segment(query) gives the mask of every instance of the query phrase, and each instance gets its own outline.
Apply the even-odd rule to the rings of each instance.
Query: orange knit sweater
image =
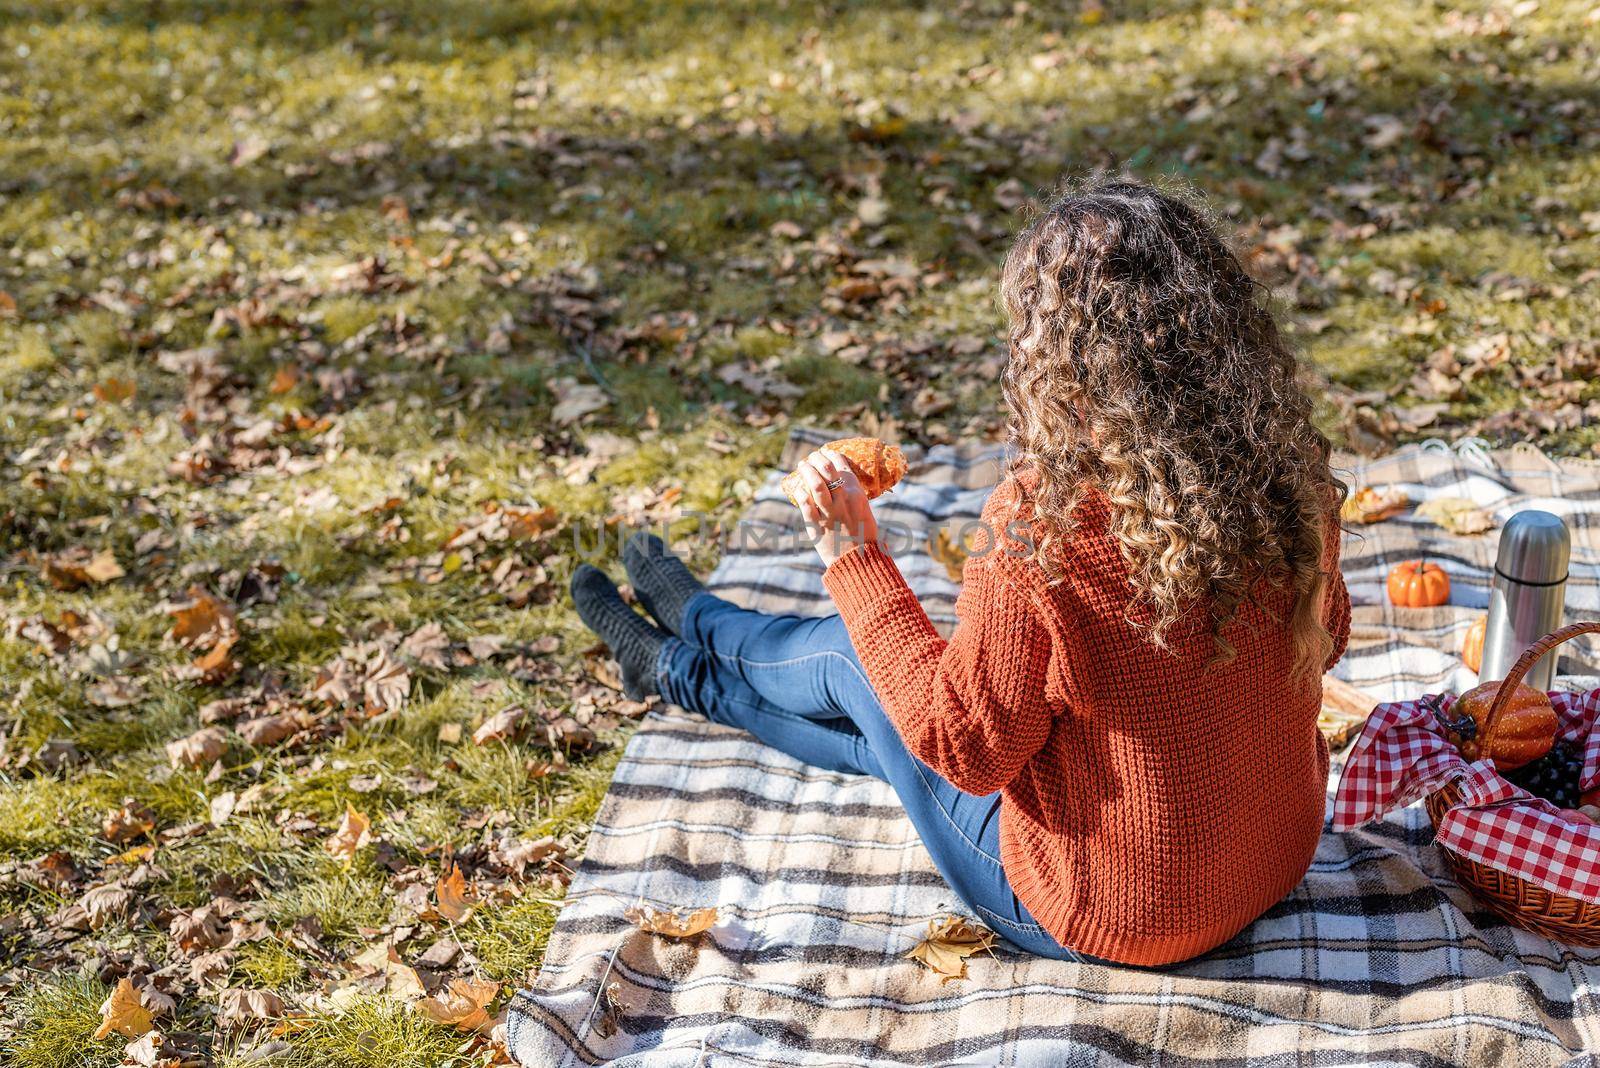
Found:
[[[1108,503],[1096,494],[1085,502],[1063,581],[1052,586],[1037,562],[996,550],[968,559],[953,638],[941,639],[890,557],[873,543],[848,552],[824,576],[872,684],[909,750],[958,788],[975,796],[1002,790],[1000,856],[1015,893],[1042,926],[1069,949],[1125,963],[1151,966],[1185,960],[1225,942],[1293,889],[1309,866],[1323,822],[1328,751],[1317,727],[1321,680],[1287,675],[1292,653],[1287,629],[1258,607],[1245,607],[1231,638],[1239,655],[1229,664],[1207,669],[1214,648],[1204,610],[1168,632],[1172,653],[1155,649],[1124,616],[1133,596],[1126,564],[1107,529]],[[1338,536],[1333,532],[1327,562],[1333,572],[1324,614],[1340,657],[1349,633],[1349,597],[1338,571]],[[1013,479],[997,489],[983,513],[990,530],[1003,533],[1021,489]],[[1028,546],[1007,538],[1002,544],[1020,554]]]

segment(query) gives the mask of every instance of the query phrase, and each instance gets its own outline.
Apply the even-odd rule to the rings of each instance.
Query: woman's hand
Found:
[[[800,505],[807,529],[824,564],[829,566],[854,547],[877,540],[877,525],[868,499],[854,471],[841,454],[829,449],[820,449],[812,453],[798,468],[806,487],[806,494]]]

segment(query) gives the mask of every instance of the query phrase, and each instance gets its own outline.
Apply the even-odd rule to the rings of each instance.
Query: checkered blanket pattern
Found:
[[[1600,903],[1600,826],[1574,823],[1549,802],[1533,796],[1498,774],[1488,761],[1467,762],[1446,739],[1437,716],[1424,702],[1412,701],[1377,706],[1348,756],[1335,799],[1332,830],[1347,831],[1394,808],[1409,804],[1457,779],[1462,799],[1447,812],[1436,831],[1436,842],[1472,859],[1518,876],[1557,893]],[[1600,706],[1600,691],[1551,693],[1562,741],[1581,742],[1585,763],[1579,784],[1587,789],[1600,779],[1600,736],[1592,731]],[[1447,695],[1439,709],[1447,715],[1454,702]]]
[[[1600,1065],[1600,951],[1571,948],[1503,924],[1452,881],[1420,805],[1393,809],[1352,829],[1324,835],[1304,883],[1232,942],[1180,967],[1147,970],[1036,960],[1005,945],[970,961],[967,980],[943,984],[906,956],[933,917],[960,910],[883,783],[810,769],[744,735],[672,708],[647,718],[626,747],[534,985],[514,998],[508,1018],[512,1052],[529,1067],[611,1064],[637,1068],[792,1066],[1002,1065],[1025,1068],[1065,1065]],[[1406,514],[1347,538],[1344,571],[1358,603],[1351,648],[1335,672],[1386,702],[1460,689],[1476,681],[1455,656],[1462,634],[1485,604],[1494,537],[1456,538]],[[1503,518],[1521,506],[1562,512],[1575,532],[1569,615],[1600,611],[1600,475],[1589,465],[1554,464],[1538,454],[1413,447],[1347,471],[1351,483],[1397,483],[1416,499],[1467,495]],[[937,622],[950,622],[956,586],[924,549],[928,529],[974,517],[1000,471],[996,449],[964,445],[911,453],[908,480],[874,507],[913,532],[895,555]],[[725,596],[765,611],[827,612],[814,553],[758,537],[729,548],[711,583]],[[1383,575],[1395,561],[1425,553],[1450,570],[1458,605],[1405,611],[1383,604]],[[637,901],[682,909],[717,907],[719,923],[696,940],[678,943],[638,931],[622,914]],[[796,511],[782,498],[773,475],[746,516],[756,527],[792,528]],[[1559,684],[1593,689],[1593,649],[1579,641],[1563,647]],[[785,470],[824,435],[796,435],[781,462]]]

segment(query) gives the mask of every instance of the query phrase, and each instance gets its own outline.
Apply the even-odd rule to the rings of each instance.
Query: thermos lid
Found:
[[[1496,569],[1506,579],[1526,584],[1543,585],[1561,583],[1567,578],[1571,543],[1570,532],[1561,518],[1546,511],[1530,509],[1518,512],[1507,521],[1500,535]]]

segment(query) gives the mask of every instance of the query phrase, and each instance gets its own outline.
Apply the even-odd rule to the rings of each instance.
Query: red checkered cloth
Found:
[[[1375,707],[1347,760],[1334,801],[1333,831],[1348,831],[1395,808],[1406,806],[1457,779],[1462,799],[1445,814],[1436,831],[1436,842],[1463,856],[1517,876],[1560,894],[1600,904],[1600,826],[1568,820],[1552,803],[1536,797],[1500,776],[1488,761],[1467,762],[1444,735],[1444,727],[1424,700],[1438,700],[1440,711],[1448,715],[1454,695],[1381,705]],[[1582,739],[1584,762],[1580,785],[1585,791],[1600,782],[1600,733],[1592,729],[1600,712],[1600,690],[1583,693],[1550,693],[1550,699],[1560,721],[1559,738],[1575,745]]]

